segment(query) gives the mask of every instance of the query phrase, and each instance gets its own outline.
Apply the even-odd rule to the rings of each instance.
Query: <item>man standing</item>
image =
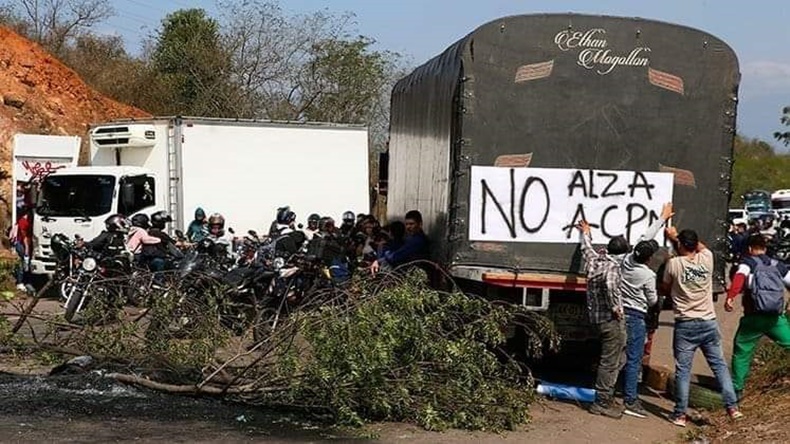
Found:
[[[15,268],[15,279],[16,289],[23,292],[27,291],[26,280],[26,275],[29,270],[29,264],[32,247],[31,243],[32,235],[31,231],[30,214],[26,205],[18,206],[18,219],[16,223],[12,228],[9,238],[19,258],[19,261]]]
[[[675,375],[675,408],[669,419],[675,425],[685,428],[687,421],[686,412],[688,405],[691,369],[696,349],[701,348],[708,364],[715,375],[721,388],[725,407],[730,418],[735,419],[743,416],[738,408],[737,400],[729,370],[723,356],[720,334],[713,303],[712,274],[714,268],[713,253],[700,241],[696,232],[692,230],[684,230],[679,233],[672,227],[666,230],[667,237],[672,241],[678,256],[671,258],[667,264],[662,283],[674,302],[675,320],[673,343],[674,355],[676,364]]]
[[[621,272],[622,277],[620,288],[624,310],[627,336],[626,347],[626,361],[624,369],[624,414],[640,418],[647,418],[647,413],[638,397],[638,382],[644,354],[647,334],[647,328],[645,320],[648,310],[658,302],[656,279],[656,274],[648,265],[651,258],[659,249],[659,244],[654,239],[662,227],[673,215],[672,203],[668,203],[663,206],[660,218],[654,222],[640,238],[632,253],[626,256],[622,263]]]
[[[743,290],[743,301],[744,313],[735,336],[732,361],[733,386],[739,401],[749,372],[752,358],[758,342],[763,336],[767,336],[786,350],[790,350],[790,326],[785,309],[785,288],[790,286],[790,271],[786,265],[766,255],[767,245],[765,238],[760,235],[753,235],[748,240],[748,254],[738,266],[725,302],[725,310],[731,312],[734,308],[733,303],[736,296]]]
[[[591,413],[618,419],[622,417],[622,411],[614,402],[614,390],[619,372],[625,361],[626,330],[620,292],[620,270],[622,261],[629,248],[627,240],[621,236],[612,238],[607,245],[607,254],[597,253],[592,246],[590,225],[585,221],[581,221],[577,227],[580,231],[582,239],[581,246],[587,270],[587,310],[590,323],[596,327],[600,336],[601,350],[595,385],[596,399],[589,409]]]

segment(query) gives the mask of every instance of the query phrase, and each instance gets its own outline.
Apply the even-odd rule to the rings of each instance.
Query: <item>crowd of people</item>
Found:
[[[596,399],[589,409],[593,413],[618,418],[628,415],[644,419],[648,414],[638,397],[638,387],[648,334],[648,319],[660,311],[661,297],[670,297],[674,309],[675,407],[668,419],[677,426],[686,426],[692,362],[696,349],[701,349],[720,386],[727,414],[734,420],[743,416],[738,407],[758,340],[766,336],[790,351],[790,327],[784,299],[785,289],[790,287],[790,267],[769,256],[771,241],[777,237],[757,224],[735,223],[730,231],[731,257],[730,285],[724,307],[730,313],[738,296],[742,295],[744,313],[735,337],[731,367],[725,362],[714,303],[713,286],[714,255],[691,229],[678,230],[668,224],[674,213],[672,204],[665,204],[659,217],[632,247],[624,237],[612,238],[603,252],[592,247],[590,224],[583,220],[578,226],[587,273],[587,306],[589,319],[600,335],[602,350],[595,382]],[[359,269],[374,273],[428,258],[429,242],[422,228],[422,214],[415,210],[406,213],[403,221],[394,221],[383,227],[373,215],[345,212],[339,226],[331,216],[312,214],[305,219],[306,225],[297,224],[297,215],[287,207],[281,207],[264,237],[276,238],[298,234],[304,243],[323,240],[336,246],[336,260],[348,274]],[[95,250],[127,252],[154,271],[164,270],[171,252],[208,239],[232,252],[240,238],[225,228],[225,218],[219,213],[210,214],[198,207],[183,237],[174,239],[166,231],[172,219],[165,211],[135,215],[129,219],[116,213],[105,220],[105,231],[82,245]],[[23,265],[30,256],[29,213],[20,208],[21,216],[10,234]],[[670,254],[657,274],[650,265],[661,248],[654,239],[662,229],[671,245]],[[615,402],[615,385],[622,378],[623,404]],[[16,271],[17,288],[25,291],[23,267]],[[790,231],[790,221],[783,221],[778,229]]]
[[[292,238],[297,248],[306,247],[312,241],[330,242],[336,247],[333,262],[346,278],[354,270],[365,268],[376,274],[382,267],[393,269],[407,263],[428,258],[428,240],[422,229],[422,214],[417,210],[408,211],[403,221],[394,221],[383,228],[375,217],[365,214],[356,215],[350,211],[343,214],[341,223],[338,227],[332,217],[312,214],[306,220],[306,226],[297,223],[297,215],[288,207],[278,208],[277,214],[267,233],[259,238],[263,240],[265,236],[274,239],[286,237]],[[208,214],[201,208],[197,208],[184,236],[173,238],[168,234],[167,225],[173,221],[172,217],[164,211],[157,211],[149,216],[142,213],[134,215],[129,219],[119,214],[112,215],[105,220],[105,230],[92,240],[78,240],[77,246],[112,255],[126,253],[133,255],[135,262],[157,272],[165,270],[174,256],[178,256],[178,251],[209,238],[215,246],[222,247],[222,254],[232,256],[242,239],[225,227],[225,218],[219,213]]]
[[[667,224],[673,215],[672,204],[665,204],[660,219],[653,223],[632,249],[624,237],[615,237],[608,243],[606,252],[598,252],[591,245],[590,225],[583,220],[578,227],[582,235],[581,244],[587,266],[587,301],[589,320],[600,332],[602,350],[596,378],[596,399],[590,408],[590,412],[620,419],[623,414],[646,419],[647,413],[639,399],[637,389],[646,340],[646,316],[659,302],[659,294],[671,298],[675,317],[673,348],[675,360],[675,407],[668,419],[677,426],[686,426],[692,362],[696,349],[701,349],[719,384],[727,414],[734,420],[743,416],[738,407],[757,342],[762,336],[767,336],[786,349],[790,349],[790,331],[784,299],[785,288],[790,288],[790,270],[782,263],[768,256],[768,239],[758,230],[747,236],[738,256],[724,307],[727,312],[734,311],[734,302],[739,294],[743,295],[744,314],[735,337],[731,372],[724,358],[714,304],[713,285],[714,256],[692,229],[679,230]],[[648,265],[660,248],[654,239],[663,227],[671,246],[670,255],[657,274]],[[623,406],[614,401],[615,385],[621,374],[623,385]]]
[[[757,234],[761,235],[768,241],[767,245],[769,252],[780,248],[784,241],[790,238],[790,217],[786,216],[780,220],[756,218],[748,222],[742,219],[731,221],[728,234],[728,239],[730,247],[730,258],[732,263],[736,264],[742,258],[748,256],[748,240],[750,236]]]

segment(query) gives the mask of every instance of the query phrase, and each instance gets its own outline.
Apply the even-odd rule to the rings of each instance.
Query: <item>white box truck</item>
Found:
[[[344,211],[369,212],[368,130],[362,126],[314,123],[290,123],[183,117],[164,117],[145,120],[127,120],[95,125],[90,129],[91,165],[60,169],[46,178],[41,187],[33,230],[35,251],[30,270],[35,274],[51,274],[56,269],[48,238],[57,233],[91,239],[102,231],[106,216],[116,213],[128,215],[166,210],[175,218],[171,228],[184,230],[191,220],[195,209],[201,206],[208,214],[219,212],[226,218],[226,227],[233,227],[238,234],[253,229],[264,234],[275,217],[277,208],[288,205],[303,222],[311,212],[338,218]]]
[[[14,188],[30,183],[36,183],[59,169],[76,166],[78,162],[81,140],[79,136],[69,136],[26,134],[19,133],[14,136],[12,172]],[[28,196],[15,195],[12,210],[12,222],[18,219],[17,209]]]

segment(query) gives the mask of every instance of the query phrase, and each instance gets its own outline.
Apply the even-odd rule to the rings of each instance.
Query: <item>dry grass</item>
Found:
[[[766,340],[760,347],[756,355],[741,408],[746,417],[736,422],[732,422],[723,417],[712,418],[712,425],[706,434],[712,437],[713,442],[752,443],[750,442],[770,442],[785,443],[790,442],[790,385],[790,353]]]

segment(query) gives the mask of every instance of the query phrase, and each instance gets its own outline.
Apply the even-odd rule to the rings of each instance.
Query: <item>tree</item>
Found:
[[[153,70],[160,76],[166,87],[165,93],[168,97],[161,112],[167,114],[174,114],[221,117],[238,117],[234,104],[236,88],[231,79],[231,56],[222,44],[218,21],[207,16],[203,9],[185,9],[169,14],[164,20],[155,40],[150,60]]]
[[[136,73],[141,67],[141,62],[132,57],[126,52],[122,38],[118,36],[101,36],[86,32],[73,39],[73,43],[64,48],[61,61],[76,71],[85,82],[106,95],[123,102],[133,104],[137,92],[135,86],[130,85]]]
[[[790,188],[790,177],[786,173],[790,168],[790,156],[777,154],[767,142],[757,139],[746,139],[737,135],[735,139],[732,185],[733,204],[736,205],[742,202],[741,196],[749,190],[758,189],[772,190]]]
[[[774,133],[774,137],[781,142],[786,146],[790,145],[790,131],[786,131],[780,132],[779,131]],[[790,126],[790,107],[784,107],[782,111],[783,114],[779,121],[785,126]]]
[[[221,4],[220,10],[224,11],[226,45],[233,54],[233,72],[243,91],[242,98],[238,103],[240,115],[277,120],[318,121],[367,124],[371,131],[371,147],[379,149],[385,145],[388,125],[389,95],[392,85],[403,71],[400,67],[401,58],[397,53],[374,50],[374,41],[363,36],[353,37],[353,14],[335,15],[322,10],[305,15],[285,15],[277,2],[253,0],[241,3],[229,1]]]
[[[353,40],[344,40],[330,39],[314,44],[312,58],[306,68],[310,80],[305,85],[304,97],[306,101],[303,112],[308,120],[327,121],[351,123],[371,123],[377,104],[389,83],[389,75],[398,56],[391,53],[371,50],[374,40],[361,36]]]
[[[11,26],[17,31],[38,42],[56,56],[62,56],[66,46],[79,36],[94,26],[112,16],[114,12],[108,0],[19,0],[4,3],[0,11],[3,21]]]

